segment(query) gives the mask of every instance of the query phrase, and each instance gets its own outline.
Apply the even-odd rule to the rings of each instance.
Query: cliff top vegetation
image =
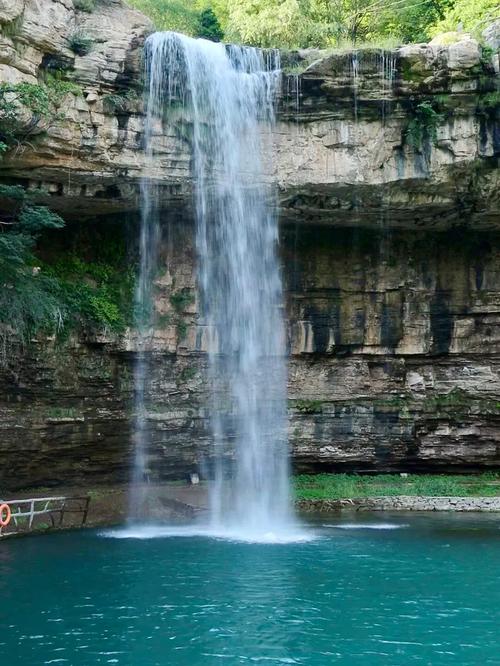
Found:
[[[307,47],[323,48],[370,43],[379,45],[427,41],[438,33],[449,31],[463,31],[478,36],[488,23],[500,18],[500,7],[497,0],[478,0],[473,3],[468,0],[127,0],[129,4],[139,9],[152,18],[157,28],[163,30],[174,30],[197,36],[249,44],[265,47],[294,48]]]

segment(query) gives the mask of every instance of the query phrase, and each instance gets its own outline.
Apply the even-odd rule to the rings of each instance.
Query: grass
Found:
[[[436,497],[441,496],[457,496],[466,497],[489,496],[500,496],[500,473],[493,472],[470,475],[409,475],[405,479],[399,475],[360,475],[337,474],[301,475],[294,476],[294,485],[296,499],[336,499],[403,495]]]

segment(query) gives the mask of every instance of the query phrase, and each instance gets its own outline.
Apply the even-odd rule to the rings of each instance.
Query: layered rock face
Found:
[[[286,56],[298,74],[285,74],[275,130],[264,133],[267,177],[278,182],[281,226],[281,247],[290,353],[289,387],[290,441],[296,470],[418,471],[498,468],[500,461],[500,210],[499,178],[500,128],[495,57],[483,53],[475,41],[466,39],[450,46],[412,45],[392,52],[363,51],[321,56],[307,67],[302,53]],[[141,174],[157,179],[164,207],[162,269],[155,286],[158,325],[151,342],[152,375],[148,401],[148,422],[151,430],[150,477],[179,478],[192,471],[210,472],[210,445],[203,337],[198,327],[189,134],[181,116],[156,129],[157,163],[148,165],[142,152],[141,45],[151,27],[145,18],[114,0],[101,1],[92,15],[75,11],[70,0],[0,2],[0,74],[9,82],[41,80],[58,62],[62,75],[81,86],[81,94],[67,94],[63,115],[0,163],[0,178],[22,183],[66,217],[70,236],[73,221],[92,227],[137,217]],[[132,446],[134,331],[119,338],[72,339],[60,345],[42,339],[15,355],[1,374],[0,418],[2,466],[0,486],[12,489],[36,485],[126,482]],[[76,56],[69,46],[75,31],[91,36],[93,46],[87,55]]]

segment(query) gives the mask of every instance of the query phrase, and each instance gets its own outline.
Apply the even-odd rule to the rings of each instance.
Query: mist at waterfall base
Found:
[[[189,528],[143,527],[148,492],[140,481],[146,478],[148,447],[146,397],[148,380],[147,342],[155,327],[151,288],[156,266],[160,216],[155,181],[144,178],[142,190],[141,263],[137,301],[138,311],[146,315],[139,327],[140,351],[136,369],[136,447],[131,506],[140,508],[128,530],[128,536],[178,535],[180,530],[253,541],[285,541],[305,538],[294,520],[289,493],[289,465],[286,429],[286,349],[282,310],[282,285],[277,253],[278,232],[273,187],[267,183],[262,164],[261,138],[270,132],[274,117],[274,105],[281,80],[278,52],[213,43],[169,32],[152,34],[145,43],[147,105],[145,137],[147,154],[152,165],[155,160],[155,146],[166,123],[183,127],[192,150],[192,173],[194,185],[199,298],[198,345],[207,352],[210,400],[212,451],[209,462],[209,518],[202,527]]]

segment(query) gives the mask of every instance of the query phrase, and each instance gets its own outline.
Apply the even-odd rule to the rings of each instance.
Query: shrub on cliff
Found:
[[[64,305],[58,295],[58,286],[57,281],[43,273],[34,254],[34,247],[40,234],[47,229],[60,229],[64,224],[63,220],[45,207],[34,205],[25,190],[19,186],[0,185],[0,364],[4,360],[11,343],[26,343],[39,329],[52,333],[56,332],[62,327],[65,316]]]
[[[96,7],[96,0],[73,0],[73,2],[75,9],[84,12],[88,13],[92,13]]]
[[[84,56],[88,54],[92,49],[93,43],[93,39],[86,33],[80,30],[77,30],[70,35],[69,40],[69,48],[76,54],[80,56]]]
[[[91,261],[83,259],[73,252],[60,252],[56,261],[44,267],[47,274],[57,280],[59,293],[66,312],[65,330],[77,329],[89,333],[103,332],[120,333],[132,322],[134,297],[134,274],[121,252],[114,246],[113,259],[102,256]]]
[[[36,254],[36,246],[42,238],[46,247],[51,243],[48,231],[61,229],[65,223],[59,216],[43,206],[36,205],[29,194],[21,186],[0,184],[0,366],[4,362],[12,345],[27,343],[37,334],[62,336],[73,330],[91,334],[104,332],[121,333],[132,320],[134,273],[120,243],[108,241],[107,247],[100,248],[100,259],[85,262],[73,252],[60,249],[50,263],[42,261]]]
[[[81,88],[73,82],[61,80],[47,73],[44,83],[35,84],[26,82],[16,84],[6,83],[0,83],[0,151],[3,152],[21,145],[35,135],[46,131],[54,122],[63,118],[65,114],[61,110],[67,95],[81,95]]]

